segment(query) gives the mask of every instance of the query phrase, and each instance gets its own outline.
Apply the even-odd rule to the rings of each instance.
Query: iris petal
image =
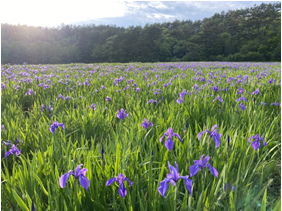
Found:
[[[199,141],[201,137],[204,133],[209,132],[207,128],[206,130],[203,131],[198,134],[198,139]]]
[[[212,138],[214,139],[215,143],[215,147],[218,148],[220,144],[220,137],[221,135],[217,133],[218,134],[213,135]]]
[[[199,170],[199,166],[197,165],[191,165],[193,166],[189,167],[190,176],[193,177]]]
[[[59,184],[61,188],[64,188],[66,184],[66,183],[69,178],[71,174],[70,172],[68,173],[67,173],[61,176],[59,180]]]
[[[167,133],[170,138],[174,137],[173,136],[173,132],[172,128],[168,128]]]
[[[170,181],[166,179],[161,182],[160,183],[160,188],[159,186],[158,191],[165,199],[165,193],[167,192],[168,188],[168,182]]]
[[[185,184],[185,186],[187,190],[190,194],[191,197],[192,191],[192,184],[193,180],[189,179],[189,178],[188,174],[187,176],[181,176],[180,178],[184,180]]]
[[[179,134],[174,133],[173,136],[175,136],[180,140],[178,141],[182,142],[182,140]]]
[[[126,177],[123,179],[125,180],[130,184],[130,188],[132,186],[133,182],[132,182]]]
[[[119,187],[118,192],[119,193],[121,197],[125,197],[127,195],[127,191],[124,185],[125,184],[121,184]]]
[[[207,164],[207,166],[213,175],[218,178],[218,173],[216,169],[209,164]]]
[[[255,141],[252,143],[252,147],[256,150],[258,149],[260,145],[259,141]]]
[[[174,146],[174,142],[173,142],[172,138],[168,137],[167,141],[165,143],[166,148],[170,151],[173,147]]]
[[[111,179],[110,179],[106,182],[106,186],[108,186],[112,184],[114,182],[118,180],[115,178]]]
[[[89,187],[89,183],[90,183],[88,179],[83,175],[80,175],[79,177],[79,181],[82,187],[84,187],[86,190],[87,191]]]

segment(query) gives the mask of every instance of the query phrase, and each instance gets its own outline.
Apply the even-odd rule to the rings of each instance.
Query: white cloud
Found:
[[[155,13],[154,15],[153,13],[153,17],[159,19],[167,19],[174,18],[177,16],[163,14],[159,14]]]
[[[163,4],[161,2],[157,2],[153,1],[155,2],[151,2],[150,1],[149,6],[151,6],[157,9],[166,9],[167,7]]]

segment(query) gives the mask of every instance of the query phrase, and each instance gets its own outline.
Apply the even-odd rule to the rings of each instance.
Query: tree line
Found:
[[[212,17],[201,20],[194,21],[188,20],[149,24],[143,26],[118,27],[115,25],[97,25],[93,24],[80,26],[72,25],[62,25],[56,28],[25,26],[27,25],[19,25],[1,24],[1,64],[19,64],[26,62],[29,64],[53,64],[77,62],[88,63],[115,62],[168,62],[191,61],[281,61],[281,2],[267,4],[263,3],[250,8],[235,10],[230,10],[227,12],[215,13]]]

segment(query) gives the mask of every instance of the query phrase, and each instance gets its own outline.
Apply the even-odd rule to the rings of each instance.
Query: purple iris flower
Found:
[[[137,87],[136,89],[136,93],[138,93],[140,90],[141,89]]]
[[[246,75],[245,76],[244,74],[243,79],[245,82],[248,78],[248,76]]]
[[[267,103],[261,102],[261,105],[267,105]]]
[[[8,140],[6,141],[8,142],[3,141],[3,142],[6,147],[13,144],[10,143],[12,142]]]
[[[193,177],[201,168],[201,171],[204,167],[208,167],[211,172],[214,176],[218,178],[218,174],[217,170],[208,163],[206,162],[208,162],[210,158],[211,157],[207,156],[204,158],[205,155],[204,154],[202,155],[200,160],[194,160],[194,166],[193,164],[190,168],[189,166],[190,176]]]
[[[1,89],[7,88],[5,87],[7,86],[3,83],[1,83]]]
[[[175,101],[179,104],[180,104],[184,101],[183,100],[182,98],[178,99]]]
[[[62,94],[58,94],[60,95],[56,98],[56,101],[60,98],[64,100],[65,100],[65,98]]]
[[[262,95],[260,91],[259,90],[259,88],[257,88],[253,93],[252,91],[253,96],[255,94],[256,96],[259,92],[259,94]]]
[[[270,104],[272,105],[279,106],[279,103],[275,102],[275,103]]]
[[[43,103],[41,106],[41,113],[42,111],[45,107]]]
[[[170,82],[168,82],[167,85],[172,85],[172,83]]]
[[[212,87],[210,88],[215,92],[221,90],[217,88],[219,87],[217,86]]]
[[[185,186],[187,190],[190,194],[191,197],[192,191],[192,182],[193,182],[189,177],[188,175],[184,176],[180,176],[180,174],[178,170],[178,166],[176,162],[175,163],[175,167],[171,166],[168,160],[168,165],[170,172],[171,173],[167,174],[167,178],[165,178],[161,183],[160,181],[160,186],[158,189],[159,193],[164,197],[165,197],[165,193],[167,192],[169,184],[169,181],[174,187],[179,180],[179,179],[183,179],[185,183]]]
[[[35,208],[33,200],[32,201],[32,206],[31,211],[35,211]]]
[[[222,98],[220,96],[219,94],[213,101],[214,103],[216,99],[217,100],[221,102],[223,102]]]
[[[95,104],[91,104],[88,108],[88,109],[91,108],[95,111],[96,109]]]
[[[159,103],[155,100],[152,99],[148,101],[147,104],[150,103],[155,103],[153,102],[157,103]]]
[[[1,129],[5,134],[5,131],[6,133],[5,128],[3,124],[1,127]]]
[[[35,211],[35,209],[33,199],[32,200],[31,207],[31,211]]]
[[[5,157],[7,158],[10,154],[15,154],[15,152],[17,156],[19,156],[21,151],[22,150],[20,150],[16,147],[18,146],[13,144],[10,150],[5,153]]]
[[[52,109],[53,111],[53,109],[50,104],[48,107],[49,113]]]
[[[89,187],[89,183],[90,183],[86,176],[86,172],[89,171],[85,168],[81,169],[81,166],[84,164],[81,164],[77,166],[75,170],[75,173],[73,173],[73,170],[69,170],[68,173],[65,174],[60,177],[59,182],[60,187],[63,188],[66,186],[66,183],[71,175],[73,175],[76,180],[79,176],[79,181],[81,186],[87,190],[85,191],[87,191]]]
[[[238,108],[239,106],[242,110],[246,110],[247,108],[242,102],[236,107]]]
[[[270,84],[272,84],[273,80],[273,78],[272,78],[267,82]]]
[[[23,140],[20,141],[16,136],[16,140],[15,143],[17,143],[17,144],[21,142],[22,144],[23,142]]]
[[[128,117],[128,113],[125,113],[127,112],[123,109],[120,109],[120,112],[119,110],[117,116],[119,119],[123,119],[122,120],[126,117],[127,118]]]
[[[236,83],[239,84],[243,81],[241,80],[237,80]]]
[[[196,84],[191,88],[197,90],[199,89],[199,86]]]
[[[145,118],[143,123],[141,123],[140,127],[144,127],[146,129],[149,127],[149,123],[152,128],[153,126],[153,124],[146,119]]]
[[[236,99],[236,102],[238,102],[242,100],[246,101],[247,102],[249,101],[243,96],[239,97],[241,98]]]
[[[68,97],[67,95],[66,100],[69,100],[69,96]]]
[[[242,94],[244,93],[242,92],[246,91],[241,87],[237,90],[237,92],[238,90],[237,95]]]
[[[127,181],[129,183],[130,187],[132,186],[133,182],[132,182],[125,176],[122,175],[124,174],[119,174],[118,177],[113,177],[115,178],[110,179],[106,182],[106,186],[108,186],[112,184],[114,182],[118,182],[119,186],[118,192],[121,197],[125,197],[127,195],[127,191],[124,185],[124,181]]]
[[[53,123],[50,127],[50,130],[53,134],[56,128],[58,128],[59,125],[62,129],[63,131],[65,127],[66,126],[62,123],[54,122]]]
[[[32,89],[28,89],[30,90],[26,93],[24,94],[27,95],[31,95],[33,92],[36,96],[36,94]]]
[[[219,126],[215,125],[211,128],[211,131],[210,131],[207,129],[203,131],[198,134],[198,139],[199,141],[201,137],[204,133],[208,132],[206,133],[209,133],[210,137],[208,138],[213,138],[215,142],[215,147],[218,148],[220,144],[220,140],[221,134],[218,133],[218,130],[214,129],[218,127]]]
[[[229,83],[233,81],[231,80],[235,80],[231,77],[230,76],[227,80],[227,83]]]
[[[166,84],[163,84],[162,88],[163,87],[167,88],[167,85]]]
[[[101,157],[103,161],[104,159],[104,148],[102,144]]]
[[[181,99],[183,99],[186,93],[183,91],[179,94]]]
[[[182,142],[182,140],[179,134],[173,133],[173,129],[172,128],[168,128],[167,131],[167,133],[166,131],[162,137],[161,137],[159,141],[162,142],[162,139],[166,136],[168,137],[165,143],[166,148],[170,151],[173,148],[174,144],[173,140],[173,136],[175,136],[180,140],[178,141]]]
[[[112,100],[112,98],[107,96],[106,101]]]
[[[260,137],[257,133],[257,135],[251,136],[249,139],[249,143],[251,143],[251,140],[254,139],[256,139],[252,142],[252,146],[254,149],[255,150],[259,148],[260,144],[260,143],[258,142],[263,141],[265,147],[266,145],[267,147],[267,143],[262,139],[264,138]]]

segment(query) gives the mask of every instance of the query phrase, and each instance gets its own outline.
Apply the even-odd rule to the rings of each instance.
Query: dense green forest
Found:
[[[281,61],[281,2],[276,3],[262,4],[254,7],[214,14],[211,18],[195,21],[190,20],[148,24],[143,27],[139,26],[131,26],[127,28],[119,27],[112,25],[86,25],[82,26],[68,25],[64,25],[54,28],[35,27],[23,25],[19,25],[1,24],[1,63],[19,64],[26,62],[29,64],[43,64],[50,63],[52,64],[78,62],[88,63],[101,62],[166,62],[189,61]]]

